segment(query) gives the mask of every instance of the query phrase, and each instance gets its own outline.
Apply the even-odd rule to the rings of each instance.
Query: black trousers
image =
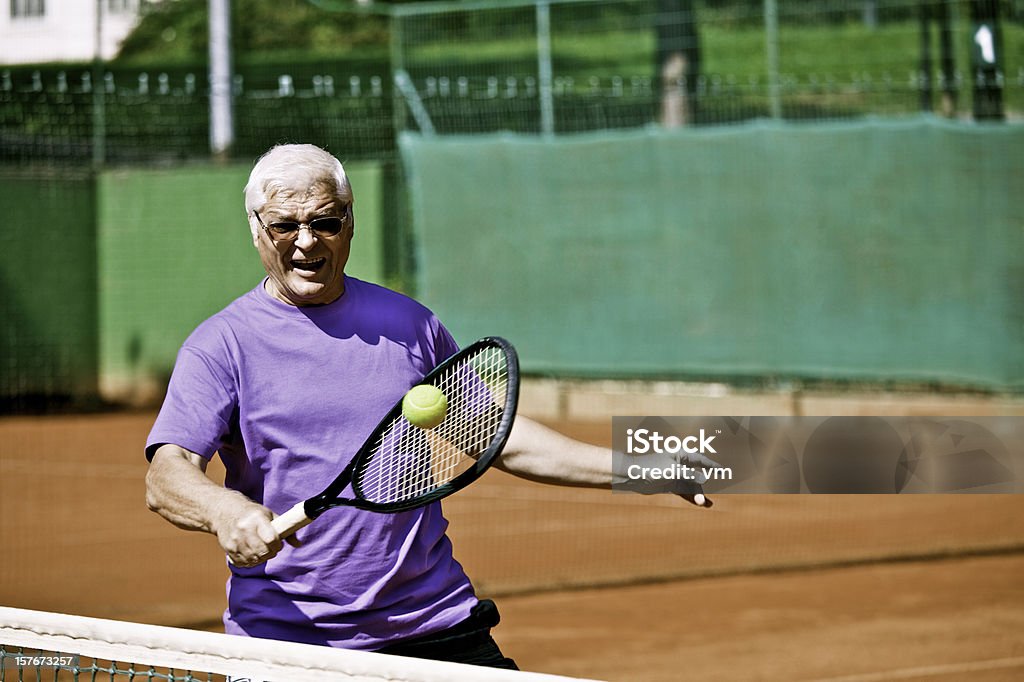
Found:
[[[461,663],[489,667],[519,670],[514,661],[504,656],[490,634],[490,629],[498,624],[500,616],[494,602],[490,600],[481,600],[472,609],[469,617],[460,623],[439,632],[405,641],[379,649],[379,653]]]

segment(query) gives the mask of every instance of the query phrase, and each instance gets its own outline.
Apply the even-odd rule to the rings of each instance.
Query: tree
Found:
[[[306,0],[233,0],[232,12],[233,40],[236,54],[243,60],[247,54],[264,56],[270,53],[298,55],[342,56],[367,47],[383,48],[387,43],[387,17],[374,14],[333,12],[316,7]],[[208,41],[207,28],[207,0],[164,0],[145,4],[139,24],[122,44],[118,59],[138,61],[202,61],[206,59]]]

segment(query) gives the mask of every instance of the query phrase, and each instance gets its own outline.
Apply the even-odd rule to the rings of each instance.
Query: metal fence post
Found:
[[[553,76],[551,46],[550,5],[547,0],[539,0],[535,6],[537,33],[538,67],[538,74],[540,101],[540,126],[542,135],[551,137],[554,133],[554,120],[552,82]]]
[[[219,160],[226,160],[234,142],[234,128],[232,104],[230,29],[230,0],[210,0],[208,5],[209,9],[210,109],[210,145],[213,156]]]
[[[769,102],[771,119],[782,119],[782,112],[779,67],[779,36],[777,0],[764,0],[764,13],[766,44],[766,63],[769,86]]]
[[[96,0],[95,50],[92,71],[91,81],[93,110],[92,115],[92,161],[94,168],[99,169],[105,164],[106,156],[105,103],[105,91],[103,48],[102,39],[103,5],[104,0]]]
[[[405,105],[400,91],[396,84],[396,75],[404,70],[404,38],[402,28],[402,24],[405,14],[395,11],[388,15],[389,53],[391,77],[392,121],[396,137],[406,129],[406,120]]]

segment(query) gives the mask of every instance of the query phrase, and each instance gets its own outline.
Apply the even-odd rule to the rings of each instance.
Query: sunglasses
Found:
[[[322,217],[314,219],[307,223],[302,223],[286,221],[272,223],[268,225],[264,223],[258,212],[253,212],[257,220],[273,241],[293,241],[297,239],[302,227],[306,227],[319,238],[333,237],[340,233],[349,220],[347,207],[346,215],[342,217]]]

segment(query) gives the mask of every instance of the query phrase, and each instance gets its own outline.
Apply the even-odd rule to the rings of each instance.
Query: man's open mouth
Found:
[[[311,272],[317,271],[324,266],[326,262],[326,258],[322,257],[317,258],[307,259],[300,259],[292,260],[291,263],[293,269]]]

